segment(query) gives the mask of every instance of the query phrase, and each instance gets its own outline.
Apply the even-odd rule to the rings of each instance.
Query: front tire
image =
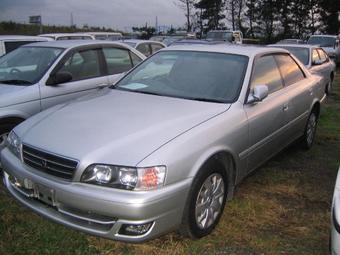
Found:
[[[221,218],[226,201],[227,193],[227,178],[226,173],[222,166],[216,162],[211,162],[204,165],[194,179],[191,190],[189,194],[188,201],[184,213],[180,233],[183,235],[194,239],[203,237],[211,233]]]
[[[318,117],[317,113],[314,111],[312,111],[311,114],[310,114],[306,125],[304,134],[302,138],[302,145],[304,149],[309,150],[312,146],[314,142],[315,138],[316,130],[317,129]]]

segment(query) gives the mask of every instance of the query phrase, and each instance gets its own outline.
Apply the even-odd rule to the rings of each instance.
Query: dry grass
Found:
[[[107,240],[82,234],[47,221],[18,206],[1,188],[0,193],[0,254],[83,254],[122,255],[143,254],[147,255],[158,254],[214,254],[218,255],[292,254],[327,254],[330,222],[330,209],[334,183],[340,161],[340,70],[338,70],[334,92],[323,109],[315,145],[312,150],[307,152],[300,149],[297,144],[289,147],[251,175],[237,189],[234,199],[227,204],[222,218],[216,230],[208,237],[198,240],[184,239],[173,233],[143,244],[129,244]]]

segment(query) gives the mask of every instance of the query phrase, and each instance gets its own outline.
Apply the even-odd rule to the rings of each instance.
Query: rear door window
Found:
[[[297,63],[293,60],[291,56],[287,55],[283,55],[279,54],[281,55],[275,55],[275,59],[276,59],[280,70],[283,77],[284,83],[287,86],[294,84],[305,78],[304,74],[303,73]]]
[[[321,60],[322,62],[326,62],[328,58],[327,57],[327,56],[322,49],[317,49],[318,52]]]
[[[135,66],[139,64],[141,61],[142,63],[142,59],[132,52],[130,50],[130,55],[132,60],[133,66]]]
[[[147,57],[151,55],[149,44],[143,43],[139,45],[138,45],[136,49],[146,56],[147,56]]]
[[[162,49],[163,48],[164,48],[162,45],[154,43],[151,44],[152,54]]]
[[[251,82],[251,89],[258,85],[266,85],[268,86],[269,94],[279,90],[283,88],[283,85],[281,75],[278,68],[275,60],[273,56],[269,55],[270,56],[264,56],[256,60],[255,59],[255,64]]]
[[[103,48],[103,51],[105,59],[107,64],[108,72],[111,75],[122,73],[127,71],[131,69],[133,66],[130,56],[129,51],[124,49],[116,48]]]
[[[313,49],[312,54],[312,63],[316,63],[316,62],[320,61],[320,58],[318,53],[316,49]]]

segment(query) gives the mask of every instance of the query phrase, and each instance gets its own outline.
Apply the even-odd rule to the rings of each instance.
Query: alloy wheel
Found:
[[[225,194],[225,185],[222,177],[219,173],[214,173],[207,178],[202,185],[199,192],[196,200],[195,211],[195,217],[197,225],[200,229],[206,229],[213,225],[216,220],[220,214],[222,210],[223,202]]]

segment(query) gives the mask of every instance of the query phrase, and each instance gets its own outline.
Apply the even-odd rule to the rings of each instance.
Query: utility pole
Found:
[[[156,34],[158,34],[159,30],[158,32],[159,29],[158,28],[158,16],[156,16],[156,20],[155,27]]]

